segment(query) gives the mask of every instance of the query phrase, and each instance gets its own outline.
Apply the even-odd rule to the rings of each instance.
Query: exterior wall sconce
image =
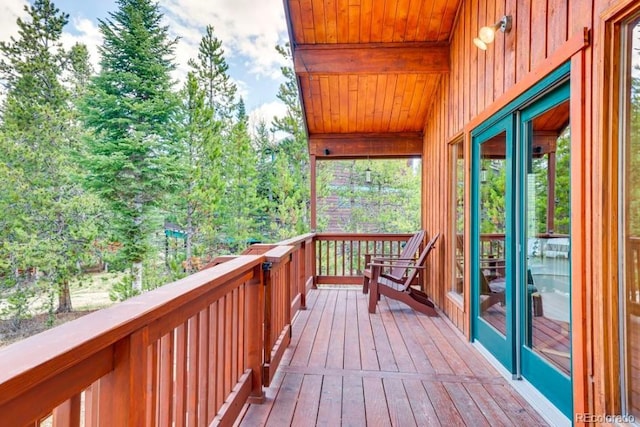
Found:
[[[487,170],[483,165],[480,171],[480,182],[484,184],[485,183],[487,182],[487,175],[488,171]]]
[[[495,38],[495,34],[498,30],[504,33],[508,33],[511,29],[512,25],[512,17],[509,15],[505,15],[497,22],[491,26],[485,26],[479,29],[479,33],[477,37],[473,39],[474,44],[479,48],[486,51],[488,44],[492,43]]]
[[[372,181],[371,170],[368,166],[367,169],[365,171],[365,183],[370,184]]]

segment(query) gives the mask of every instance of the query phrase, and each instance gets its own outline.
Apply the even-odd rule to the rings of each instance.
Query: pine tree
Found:
[[[88,142],[89,155],[86,164],[88,171],[87,183],[109,204],[114,216],[114,226],[124,246],[124,257],[132,265],[133,287],[138,292],[142,286],[142,263],[149,251],[148,237],[154,229],[153,214],[167,192],[175,189],[174,178],[179,177],[175,146],[171,140],[171,124],[177,105],[177,99],[171,90],[172,84],[170,73],[174,68],[173,56],[176,40],[168,38],[168,27],[161,25],[162,17],[158,5],[148,0],[118,0],[118,11],[110,13],[110,18],[98,23],[105,42],[100,48],[101,60],[101,72],[92,81],[84,105],[85,123],[95,132]]]
[[[60,44],[62,31],[68,20],[68,15],[61,12],[49,0],[39,0],[25,9],[29,18],[18,20],[19,36],[0,44],[0,51],[4,56],[0,69],[0,78],[6,82],[8,91],[2,110],[2,132],[5,136],[0,140],[2,154],[0,209],[4,215],[0,232],[6,239],[1,249],[8,262],[4,266],[11,274],[0,274],[11,281],[10,285],[18,288],[27,280],[32,280],[17,272],[39,270],[38,281],[51,297],[58,292],[58,311],[71,311],[71,302],[69,288],[70,280],[79,273],[78,266],[86,255],[95,231],[92,220],[94,204],[78,183],[78,169],[74,155],[80,148],[82,131],[78,126],[76,110],[72,107],[67,83],[75,84],[75,78],[64,81],[63,76],[73,73],[72,63],[80,64],[82,59],[75,58],[78,47],[67,54]]]
[[[277,97],[287,106],[287,114],[281,118],[274,118],[272,125],[272,132],[283,132],[286,136],[275,145],[274,166],[278,180],[275,184],[274,205],[273,210],[276,216],[274,223],[277,227],[276,234],[280,237],[284,237],[303,233],[308,231],[308,206],[310,195],[309,172],[309,159],[307,149],[307,140],[304,128],[302,110],[299,101],[295,72],[291,66],[286,66],[281,68],[285,81],[279,88]],[[277,51],[291,62],[291,55],[288,46],[277,46]]]
[[[258,195],[257,159],[248,130],[248,118],[245,111],[244,103],[241,98],[238,105],[236,122],[233,126],[227,143],[225,157],[225,177],[226,187],[223,200],[220,207],[223,219],[222,234],[225,238],[231,252],[242,251],[248,242],[258,237],[258,215],[262,210],[261,201]]]
[[[186,233],[186,269],[188,273],[193,271],[194,242],[199,241],[211,241],[216,224],[215,215],[220,204],[222,183],[220,173],[221,169],[220,124],[214,117],[212,108],[207,105],[205,92],[200,86],[194,73],[189,72],[181,96],[177,133],[181,148],[182,183],[183,187],[178,193],[176,200],[177,221],[184,226]],[[207,250],[203,248],[199,252]]]
[[[226,124],[230,124],[237,106],[236,95],[237,90],[236,86],[232,81],[228,73],[228,65],[224,56],[224,51],[222,48],[222,41],[215,37],[214,32],[214,26],[208,25],[199,45],[199,49],[197,60],[192,59],[188,62],[198,80],[199,85],[205,92],[207,105],[213,110],[216,118]]]

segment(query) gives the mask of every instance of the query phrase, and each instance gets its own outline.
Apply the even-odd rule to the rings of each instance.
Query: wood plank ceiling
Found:
[[[460,0],[284,0],[289,27],[295,69],[298,79],[309,139],[309,151],[319,158],[392,157],[422,156],[422,133],[435,90],[442,74],[449,72],[449,41]]]

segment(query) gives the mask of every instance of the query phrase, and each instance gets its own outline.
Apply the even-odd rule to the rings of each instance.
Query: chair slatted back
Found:
[[[441,233],[437,233],[428,243],[423,250],[415,264],[415,266],[420,267],[425,265],[427,258],[431,251],[435,248],[435,244]],[[407,278],[404,284],[404,290],[407,290],[411,285],[413,281],[418,273],[419,269],[417,268],[410,268],[408,273]]]
[[[407,269],[406,267],[412,263],[418,252],[426,234],[423,229],[412,236],[406,243],[400,255],[400,259],[395,266],[391,270],[388,275],[400,280],[406,273]]]

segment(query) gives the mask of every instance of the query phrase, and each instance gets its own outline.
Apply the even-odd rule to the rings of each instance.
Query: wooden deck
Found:
[[[293,324],[292,340],[271,386],[266,391],[266,401],[260,405],[249,405],[240,424],[250,426],[319,425],[420,426],[487,425],[548,425],[476,351],[447,319],[424,316],[397,302],[382,297],[376,314],[370,315],[367,310],[368,297],[358,289],[321,289],[308,294],[307,310],[299,312]]]

